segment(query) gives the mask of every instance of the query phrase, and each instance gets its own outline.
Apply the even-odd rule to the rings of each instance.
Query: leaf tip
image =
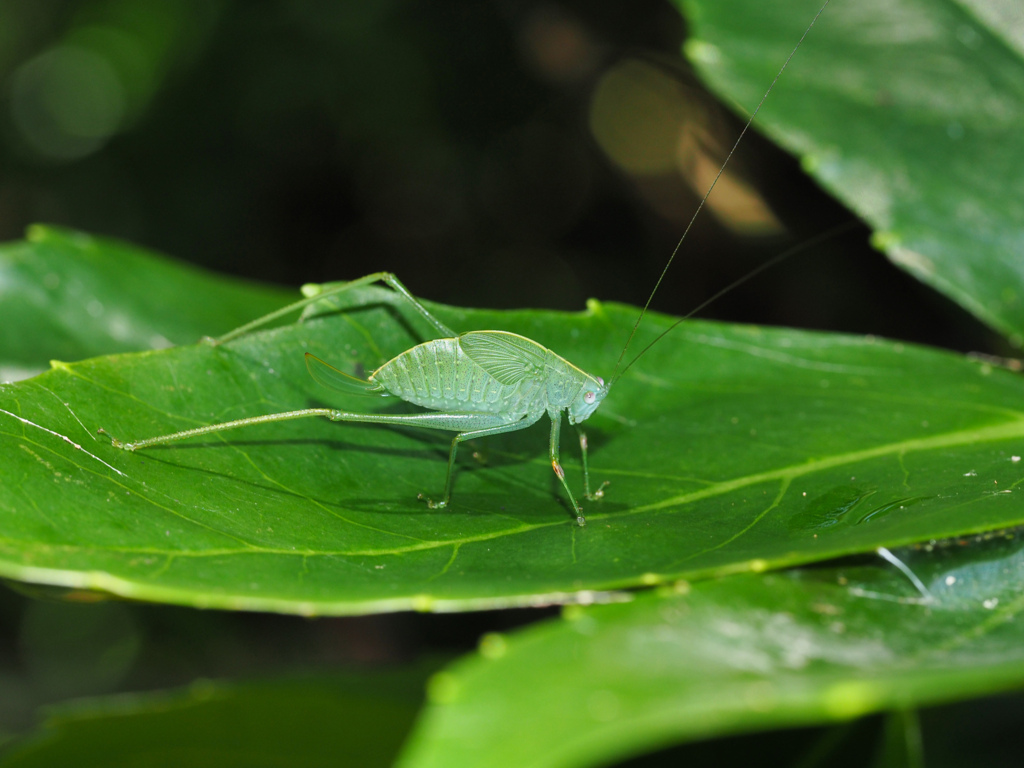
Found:
[[[458,698],[460,686],[458,681],[454,675],[449,672],[443,671],[435,674],[428,680],[427,689],[427,697],[430,702],[436,704],[446,704],[454,702]]]
[[[49,229],[45,225],[39,224],[31,224],[26,227],[25,234],[25,239],[31,243],[38,243],[45,240]]]
[[[720,63],[722,57],[720,49],[715,45],[711,43],[697,39],[690,39],[685,42],[683,46],[683,51],[686,56],[692,63],[701,65],[712,66]]]
[[[604,318],[606,317],[604,306],[597,298],[589,298],[586,303],[587,312],[592,316]]]

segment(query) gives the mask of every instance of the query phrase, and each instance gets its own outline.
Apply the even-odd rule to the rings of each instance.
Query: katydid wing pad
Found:
[[[469,358],[502,384],[513,385],[525,380],[542,378],[550,365],[553,354],[541,345],[522,336],[504,331],[476,331],[465,333],[458,337],[460,347]]]

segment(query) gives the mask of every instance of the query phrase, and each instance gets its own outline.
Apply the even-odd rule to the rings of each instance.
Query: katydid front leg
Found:
[[[565,472],[559,462],[561,411],[551,417],[551,426],[549,452],[552,468],[559,479],[572,505],[578,525],[582,527],[586,524],[582,509],[576,501],[565,478]]]

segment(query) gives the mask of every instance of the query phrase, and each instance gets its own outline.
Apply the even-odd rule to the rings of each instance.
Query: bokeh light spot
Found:
[[[11,106],[15,123],[28,145],[41,156],[56,160],[68,160],[83,157],[99,149],[120,126],[125,111],[125,95],[124,88],[111,64],[101,55],[77,46],[59,44],[22,65],[13,76]]]

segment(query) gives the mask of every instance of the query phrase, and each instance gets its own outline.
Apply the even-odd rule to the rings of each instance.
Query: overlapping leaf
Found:
[[[406,768],[515,765],[533,768],[566,768],[600,764],[670,744],[748,730],[825,723],[894,708],[910,708],[1018,687],[1024,682],[1024,636],[1019,618],[1024,605],[1018,585],[1024,569],[1021,537],[1008,535],[915,552],[900,552],[924,582],[927,598],[894,568],[842,567],[720,579],[642,595],[629,604],[567,609],[566,620],[554,620],[508,636],[489,636],[482,641],[480,655],[464,659],[436,678],[431,687],[433,699],[400,765]],[[839,755],[819,754],[820,764],[831,764]]]
[[[835,0],[825,9],[757,118],[757,125],[786,147],[802,156],[806,168],[829,190],[877,230],[877,241],[894,262],[946,294],[1020,346],[1024,333],[1024,177],[1018,172],[1024,161],[1020,127],[1024,117],[1024,48],[1021,44],[1020,15],[1004,3],[937,0]],[[712,87],[740,104],[748,115],[822,3],[818,0],[787,3],[784,11],[776,4],[728,0],[677,0],[693,24],[688,53]]]

